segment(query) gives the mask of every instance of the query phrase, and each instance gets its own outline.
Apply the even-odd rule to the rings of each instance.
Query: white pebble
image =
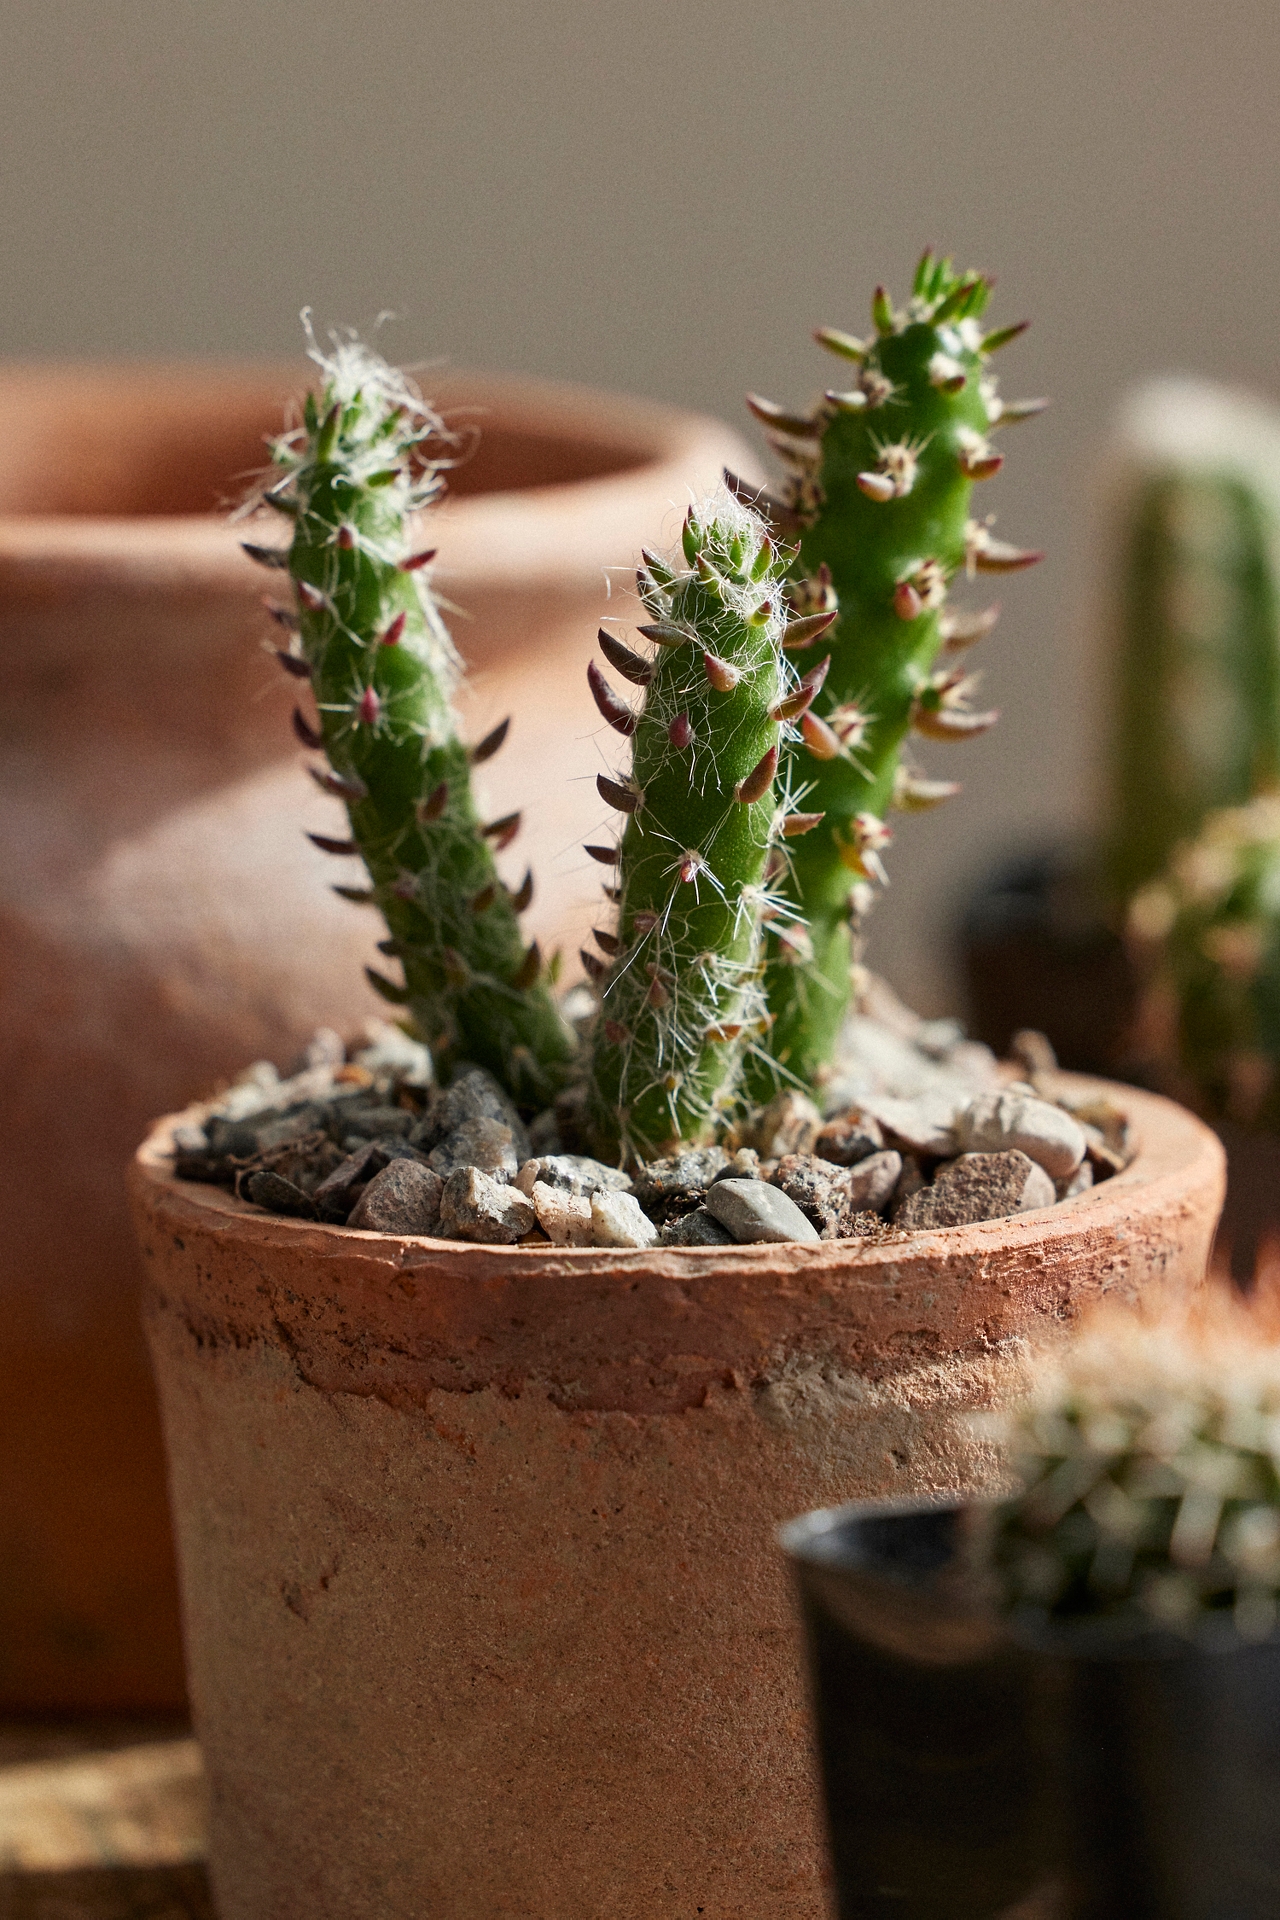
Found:
[[[540,1226],[554,1244],[565,1246],[588,1246],[594,1241],[590,1199],[535,1181],[530,1194]]]
[[[591,1237],[594,1245],[623,1248],[645,1248],[656,1244],[659,1238],[658,1228],[648,1219],[633,1195],[608,1189],[600,1189],[590,1194]]]
[[[956,1137],[961,1150],[985,1153],[1019,1150],[1038,1163],[1053,1181],[1069,1179],[1084,1158],[1087,1142],[1081,1126],[1062,1109],[1036,1097],[1018,1092],[1007,1091],[977,1096],[956,1117]]]

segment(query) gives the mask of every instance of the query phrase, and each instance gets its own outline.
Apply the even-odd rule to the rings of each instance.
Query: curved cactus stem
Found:
[[[742,1061],[762,1031],[761,936],[766,915],[784,909],[769,892],[771,859],[785,829],[774,780],[785,726],[775,710],[795,682],[780,647],[786,616],[781,585],[793,554],[773,544],[760,517],[725,494],[699,508],[685,525],[685,573],[649,557],[645,593],[655,650],[635,723],[630,777],[624,781],[599,776],[598,791],[626,820],[616,871],[619,903],[615,930],[596,940],[609,959],[583,954],[602,999],[589,1067],[590,1118],[599,1152],[626,1157],[649,1155],[677,1142],[711,1138],[738,1099]],[[609,861],[609,850],[592,846],[593,858]]]
[[[854,388],[831,391],[807,421],[752,398],[752,411],[768,424],[791,476],[778,525],[800,523],[799,556],[788,591],[794,617],[787,644],[803,673],[811,658],[805,643],[831,655],[830,671],[787,752],[792,784],[803,786],[822,823],[796,841],[783,891],[809,924],[810,945],[789,940],[780,924],[768,940],[769,1049],[752,1060],[747,1077],[755,1098],[766,1099],[783,1077],[818,1082],[828,1067],[849,1000],[858,924],[885,872],[879,853],[889,836],[883,818],[895,804],[915,805],[943,795],[911,769],[904,782],[901,754],[911,731],[946,742],[972,737],[996,717],[969,711],[970,684],[933,671],[943,643],[959,648],[980,638],[993,617],[948,608],[951,583],[971,572],[1026,566],[1040,556],[1007,547],[971,516],[971,489],[1001,464],[986,437],[1002,411],[985,358],[1021,328],[984,336],[979,320],[990,294],[987,280],[926,253],[905,311],[897,311],[883,287],[875,293],[870,341],[824,328],[818,342],[858,369]],[[755,493],[766,514],[772,497]]]
[[[471,792],[471,766],[498,751],[506,721],[471,750],[456,737],[451,701],[459,664],[429,585],[430,551],[413,551],[413,515],[441,492],[451,436],[407,381],[359,342],[341,338],[329,353],[313,352],[323,374],[322,395],[307,401],[303,425],[275,445],[277,472],[261,497],[279,509],[285,504],[295,526],[286,562],[296,590],[298,653],[314,694],[316,722],[298,712],[294,725],[305,746],[324,749],[329,766],[313,770],[322,787],[346,803],[352,837],[370,875],[371,889],[340,889],[348,898],[360,894],[381,907],[404,984],[373,975],[375,990],[399,1006],[431,1049],[442,1077],[462,1058],[487,1066],[525,1106],[543,1105],[564,1081],[574,1056],[574,1041],[520,932],[515,901],[499,881],[492,853],[515,835],[519,815],[482,827]]]

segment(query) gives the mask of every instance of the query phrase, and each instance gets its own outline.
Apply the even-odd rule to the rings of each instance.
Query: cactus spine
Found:
[[[1211,812],[1197,837],[1176,848],[1165,876],[1140,890],[1130,908],[1131,930],[1141,944],[1153,943],[1158,960],[1149,994],[1147,1026],[1152,1039],[1166,1054],[1175,1053],[1196,1104],[1212,1116],[1273,1130],[1280,1126],[1280,805],[1280,796],[1268,793],[1241,807]]]
[[[972,484],[997,472],[1003,459],[987,439],[993,428],[1039,411],[1043,402],[1001,402],[986,363],[1022,327],[984,333],[979,321],[990,294],[987,280],[924,254],[905,313],[896,311],[882,287],[872,302],[875,337],[866,342],[827,328],[815,337],[851,367],[852,387],[830,391],[813,415],[796,415],[754,398],[750,403],[791,474],[786,501],[767,502],[779,530],[799,537],[799,560],[790,594],[796,611],[813,614],[838,605],[830,674],[795,752],[793,779],[825,819],[795,850],[787,892],[808,923],[811,950],[770,940],[768,976],[772,1059],[751,1066],[752,1089],[765,1098],[778,1071],[804,1082],[822,1078],[851,992],[852,929],[885,876],[880,852],[891,836],[884,819],[892,807],[927,807],[957,790],[952,783],[925,780],[903,754],[910,733],[948,742],[973,738],[998,716],[971,708],[974,681],[957,661],[958,652],[991,628],[995,613],[959,614],[947,607],[948,585],[958,573],[1015,571],[1041,557],[1006,545],[969,514]]]
[[[407,381],[356,340],[338,340],[329,355],[312,351],[324,374],[322,398],[307,397],[304,425],[274,447],[277,473],[259,498],[293,523],[286,564],[296,591],[296,610],[280,609],[277,616],[297,633],[281,664],[312,685],[318,725],[296,710],[294,727],[305,745],[324,751],[330,765],[315,778],[347,805],[351,841],[317,839],[326,850],[362,856],[372,887],[337,891],[380,907],[390,935],[382,947],[403,969],[403,985],[371,971],[371,982],[391,1003],[403,1006],[445,1078],[459,1058],[485,1065],[525,1104],[543,1104],[554,1095],[572,1058],[573,1040],[545,984],[539,951],[521,937],[517,911],[529,902],[531,880],[513,898],[500,879],[492,855],[514,836],[520,816],[482,825],[471,791],[470,765],[500,745],[502,728],[471,751],[457,737],[449,701],[459,665],[427,580],[431,554],[411,551],[411,515],[438,496],[452,443],[442,424]],[[278,564],[274,550],[250,550],[267,565]]]
[[[1195,833],[1209,809],[1243,803],[1257,787],[1280,778],[1280,416],[1253,398],[1193,380],[1162,380],[1138,391],[1126,409],[1120,432],[1120,457],[1111,515],[1119,527],[1112,651],[1117,662],[1109,772],[1112,825],[1108,856],[1109,878],[1120,899],[1161,872],[1177,842]]]
[[[977,1510],[975,1546],[996,1575],[1005,1603],[1045,1610],[1056,1616],[1102,1615],[1183,1628],[1229,1611],[1243,1636],[1260,1639],[1275,1631],[1280,1587],[1280,1352],[1251,1329],[1155,1327],[1110,1316],[1045,1369],[1028,1404],[996,1425],[1024,1489],[992,1509]]]
[[[655,644],[652,659],[642,658],[606,632],[600,636],[605,656],[623,677],[644,688],[643,705],[633,712],[592,663],[591,686],[604,719],[634,742],[628,779],[599,778],[601,797],[627,817],[620,847],[589,849],[616,870],[617,930],[595,936],[608,961],[584,953],[587,970],[598,981],[601,1005],[590,1064],[590,1119],[600,1151],[635,1156],[710,1138],[736,1099],[742,1060],[761,1022],[760,952],[762,924],[771,907],[767,886],[776,841],[813,825],[805,816],[781,819],[773,781],[783,737],[813,697],[816,681],[789,689],[782,649],[786,615],[781,586],[792,553],[775,547],[758,517],[725,495],[689,513],[676,566],[646,554],[638,585],[652,620],[638,630]]]

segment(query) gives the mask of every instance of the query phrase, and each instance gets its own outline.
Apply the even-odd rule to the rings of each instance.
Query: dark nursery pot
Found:
[[[1280,1637],[1244,1644],[1225,1623],[1212,1623],[1195,1639],[1121,1629],[1100,1621],[1035,1629],[982,1612],[947,1576],[955,1567],[961,1509],[957,1504],[879,1502],[808,1514],[783,1530],[804,1616],[840,1920],[1259,1920],[1280,1913]]]

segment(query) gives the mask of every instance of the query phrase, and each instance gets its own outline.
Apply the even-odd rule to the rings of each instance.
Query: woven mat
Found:
[[[188,1736],[126,1743],[130,1729],[64,1727],[39,1730],[0,1728],[0,1920],[214,1920],[204,1871],[205,1797],[198,1747]]]

